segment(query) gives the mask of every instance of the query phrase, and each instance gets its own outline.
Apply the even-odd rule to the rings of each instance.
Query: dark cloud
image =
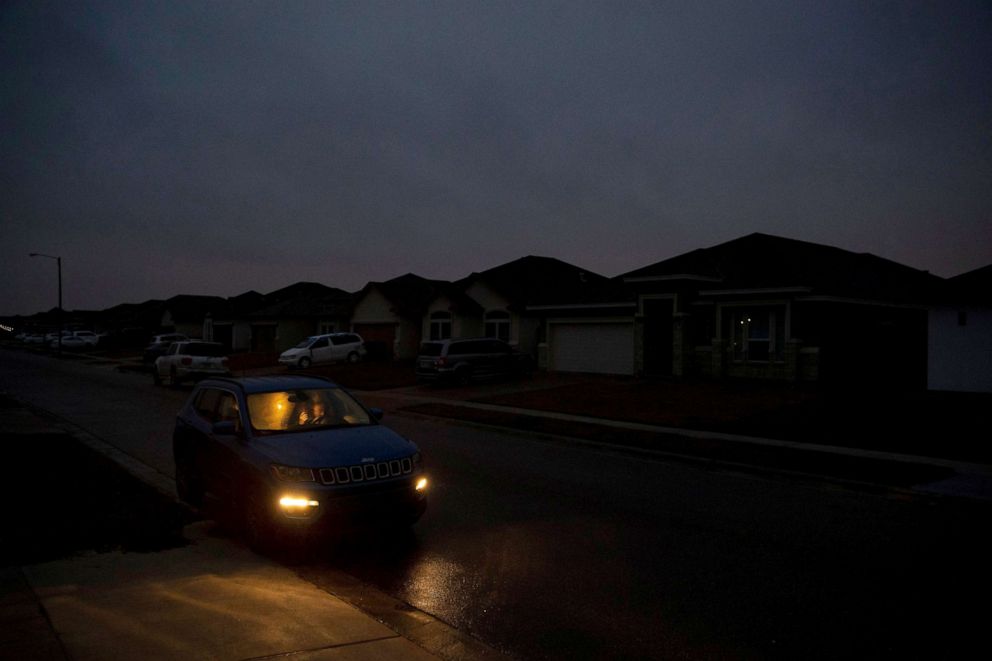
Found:
[[[756,230],[878,254],[947,276],[992,262],[990,137],[992,21],[987,3],[723,2],[705,3],[481,2],[150,3],[6,3],[0,11],[2,54],[2,200],[4,292],[0,312],[31,312],[48,306],[51,273],[26,252],[61,253],[67,262],[67,307],[98,307],[184,292],[231,295],[249,289],[268,291],[305,278],[348,289],[410,271],[450,279],[527,254],[547,254],[611,275]]]

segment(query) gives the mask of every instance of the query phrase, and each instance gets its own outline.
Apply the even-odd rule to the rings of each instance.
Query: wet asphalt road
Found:
[[[426,453],[433,482],[431,508],[409,537],[360,540],[297,569],[317,582],[322,571],[340,568],[518,658],[959,658],[980,644],[986,611],[971,605],[973,596],[987,602],[992,575],[987,562],[992,546],[983,533],[992,512],[986,504],[842,488],[829,483],[727,471],[620,454],[388,413],[385,423],[416,441]],[[172,474],[170,437],[173,417],[188,391],[154,388],[143,375],[0,350],[0,389],[63,416],[164,473]]]

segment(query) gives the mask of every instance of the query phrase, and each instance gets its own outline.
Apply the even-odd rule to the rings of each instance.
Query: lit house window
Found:
[[[504,311],[490,311],[485,314],[485,336],[499,339],[505,342],[509,342],[510,334],[510,314]]]
[[[730,308],[725,315],[728,324],[727,335],[731,341],[734,361],[755,362],[780,361],[784,359],[785,334],[785,306],[763,306],[750,308]]]
[[[444,311],[437,311],[430,314],[430,340],[438,340],[449,339],[451,336],[452,328],[451,313]]]

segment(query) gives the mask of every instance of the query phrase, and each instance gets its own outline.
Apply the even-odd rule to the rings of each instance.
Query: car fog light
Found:
[[[420,478],[417,482],[415,486],[416,491],[421,492],[426,491],[428,484],[427,478]]]
[[[316,508],[319,507],[319,501],[303,497],[289,496],[285,496],[280,499],[279,504],[284,514],[291,517],[300,517],[302,518],[309,517]]]

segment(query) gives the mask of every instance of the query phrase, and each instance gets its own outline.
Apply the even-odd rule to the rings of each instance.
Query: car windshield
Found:
[[[313,342],[316,338],[314,337],[309,337],[302,341],[293,348],[299,349],[308,348]]]
[[[254,431],[261,434],[267,434],[300,431],[310,431],[321,428],[359,426],[372,424],[369,413],[346,392],[338,388],[322,388],[249,394],[247,399],[250,422]]]

